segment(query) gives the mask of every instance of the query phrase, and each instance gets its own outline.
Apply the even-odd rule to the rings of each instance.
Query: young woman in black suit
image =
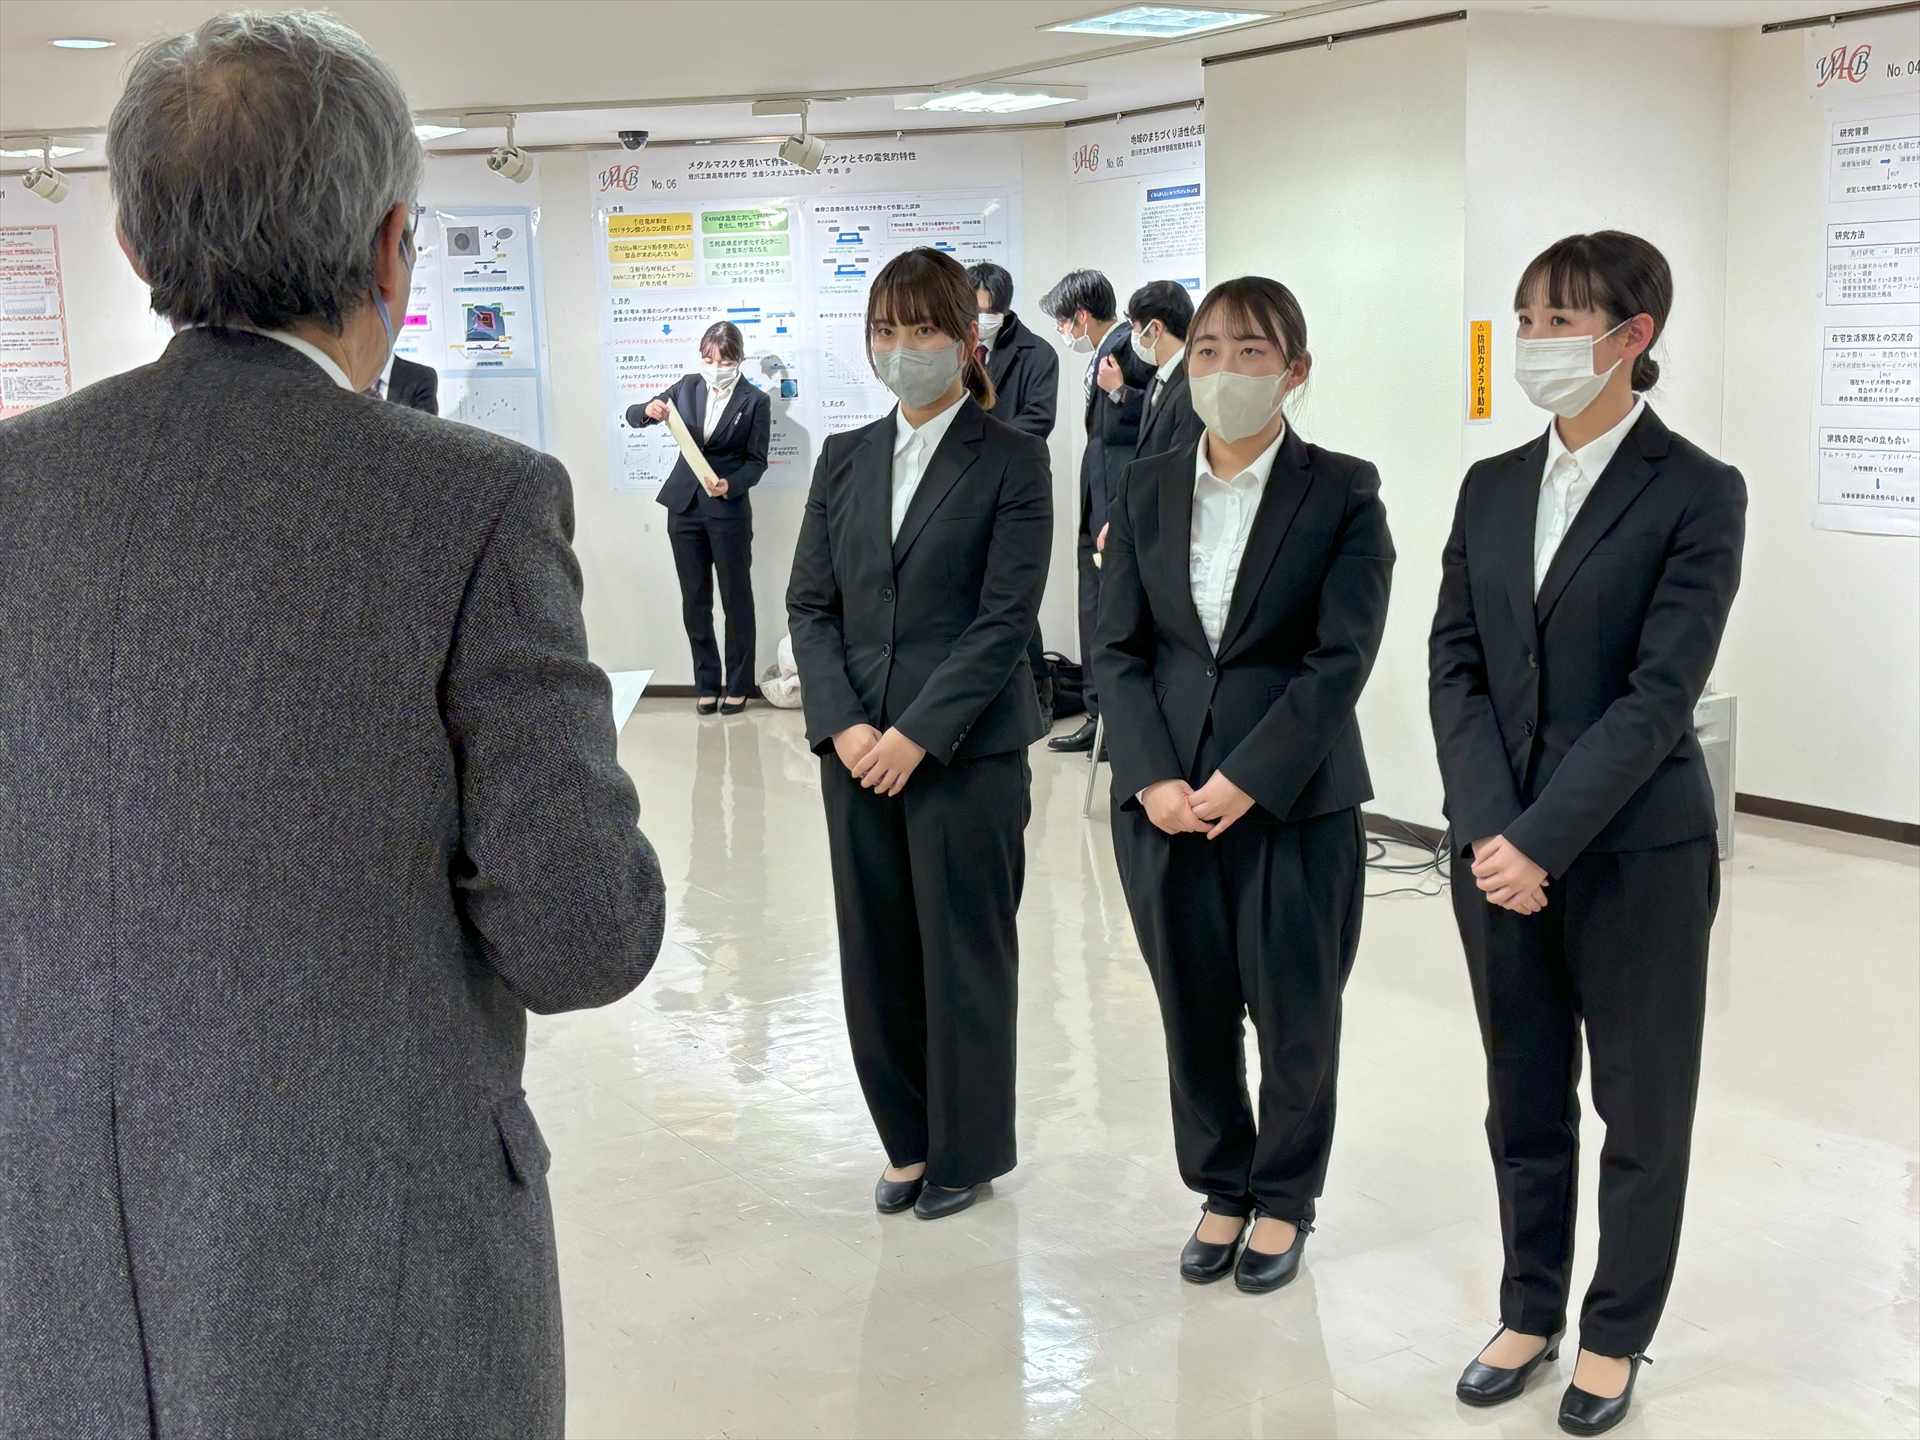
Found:
[[[1051,479],[1045,442],[992,419],[993,386],[979,359],[974,289],[958,262],[930,248],[898,255],[874,279],[867,307],[867,347],[875,371],[900,402],[882,421],[826,439],[811,482],[787,604],[809,742],[820,756],[845,996],[855,1066],[890,1163],[876,1187],[876,1207],[936,1219],[972,1205],[981,1185],[1015,1166],[1014,1103],[1017,934],[1030,780],[1026,748],[1044,732],[1026,656],[1046,575],[1051,539]]]
[[[1242,1290],[1271,1291],[1296,1276],[1327,1166],[1332,1133],[1342,990],[1356,950],[1362,910],[1365,844],[1359,807],[1372,793],[1354,710],[1384,631],[1394,554],[1373,464],[1306,443],[1285,421],[1281,403],[1310,371],[1305,320],[1291,291],[1271,280],[1251,276],[1214,287],[1193,319],[1187,363],[1202,438],[1128,466],[1111,512],[1094,660],[1114,773],[1114,848],[1135,928],[1157,990],[1167,1039],[1176,1151],[1183,1181],[1207,1200],[1200,1224],[1180,1256],[1181,1275],[1201,1284],[1233,1272]],[[1252,1013],[1262,1062],[1257,1121],[1246,1092],[1241,1023]]]
[[[1581,1353],[1559,1415],[1564,1430],[1598,1435],[1620,1421],[1667,1295],[1677,1251],[1701,1051],[1708,944],[1719,889],[1714,802],[1691,715],[1708,679],[1739,579],[1746,493],[1740,474],[1669,431],[1640,396],[1659,376],[1647,352],[1663,330],[1673,298],[1670,270],[1657,248],[1630,234],[1606,232],[1565,238],[1531,262],[1517,288],[1519,383],[1556,420],[1537,441],[1470,467],[1460,493],[1431,640],[1431,709],[1456,855],[1453,899],[1488,1057],[1489,1131],[1505,1245],[1500,1332],[1460,1378],[1458,1397],[1485,1406],[1517,1396],[1535,1369],[1555,1359],[1565,1321],[1574,1236],[1582,1024],[1592,1059],[1592,1099],[1606,1125],[1599,1184],[1600,1251],[1581,1317]]]
[[[766,393],[741,376],[745,342],[737,326],[724,321],[711,325],[700,341],[701,368],[646,404],[629,408],[628,421],[636,428],[666,421],[670,405],[676,408],[719,480],[719,494],[708,494],[683,456],[677,461],[656,499],[669,510],[669,538],[683,599],[683,619],[692,650],[699,713],[738,714],[754,688],[756,636],[751,567],[752,522],[750,490],[766,471],[772,406]],[[715,639],[712,613],[714,573],[717,569],[726,627],[725,669]]]

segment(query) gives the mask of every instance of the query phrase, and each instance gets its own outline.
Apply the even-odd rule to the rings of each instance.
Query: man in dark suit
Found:
[[[1205,428],[1193,410],[1185,360],[1186,339],[1193,312],[1192,298],[1184,287],[1173,281],[1155,281],[1143,286],[1128,299],[1128,315],[1133,337],[1131,342],[1136,358],[1154,369],[1141,394],[1142,414],[1134,459],[1185,449],[1197,441]]]
[[[120,234],[175,336],[161,359],[0,424],[0,935],[0,1433],[19,1436],[560,1436],[564,1413],[561,1320],[545,1146],[521,1085],[527,1016],[612,1002],[647,974],[662,938],[663,881],[616,752],[608,680],[587,658],[569,481],[558,461],[497,437],[367,398],[411,282],[410,212],[423,165],[401,83],[355,34],[320,12],[222,15],[137,57],[107,130]]]
[[[437,391],[439,375],[433,367],[411,361],[397,354],[392,354],[383,375],[368,387],[367,393],[377,399],[385,399],[433,415],[438,415]]]
[[[1063,340],[1074,352],[1089,355],[1083,380],[1085,443],[1080,469],[1079,524],[1077,536],[1078,615],[1085,722],[1071,733],[1048,740],[1050,751],[1082,754],[1092,748],[1100,702],[1090,661],[1099,600],[1101,571],[1095,559],[1107,526],[1108,506],[1117,489],[1121,472],[1134,455],[1144,387],[1151,374],[1130,349],[1131,326],[1118,320],[1113,286],[1100,271],[1082,270],[1069,273],[1041,300],[1041,308],[1055,323]]]

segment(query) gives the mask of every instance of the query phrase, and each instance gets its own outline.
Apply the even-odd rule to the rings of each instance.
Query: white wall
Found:
[[[1802,38],[1742,31],[1731,40],[1731,136],[1722,455],[1741,469],[1750,489],[1745,576],[1721,658],[1717,680],[1739,696],[1738,786],[1744,792],[1910,822],[1920,818],[1920,541],[1824,531],[1811,526],[1810,417],[1817,390],[1817,303],[1824,282],[1822,211],[1825,106],[1808,98],[1801,76]]]
[[[1379,811],[1417,822],[1439,824],[1441,793],[1427,713],[1425,640],[1438,582],[1439,557],[1458,484],[1464,361],[1460,339],[1465,241],[1466,26],[1450,25],[1375,40],[1211,67],[1206,73],[1209,280],[1258,272],[1293,288],[1304,308],[1314,365],[1305,402],[1294,418],[1305,439],[1376,463],[1398,554],[1388,628],[1360,713]]]

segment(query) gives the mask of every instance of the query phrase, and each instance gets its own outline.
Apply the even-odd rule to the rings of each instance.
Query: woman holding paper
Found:
[[[635,429],[666,421],[682,453],[656,499],[669,510],[669,538],[683,599],[683,618],[692,651],[699,714],[736,714],[744,709],[755,680],[755,621],[751,577],[752,518],[749,491],[766,471],[772,406],[766,393],[740,377],[745,343],[736,325],[722,321],[710,326],[700,341],[701,367],[644,406],[630,407],[626,419]],[[717,569],[726,627],[725,668],[715,640],[712,612],[714,573]]]
[[[895,257],[872,282],[865,331],[873,370],[900,403],[880,421],[824,441],[805,510],[787,601],[810,746],[820,755],[847,1016],[856,1070],[890,1164],[875,1189],[876,1208],[938,1218],[968,1208],[984,1183],[1013,1168],[1017,934],[1030,780],[1026,749],[1045,732],[1025,655],[1047,573],[1052,526],[1050,470],[1045,442],[993,419],[994,387],[977,353],[976,295],[961,264],[924,247]]]

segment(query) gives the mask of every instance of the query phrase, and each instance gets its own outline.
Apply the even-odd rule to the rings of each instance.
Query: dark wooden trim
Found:
[[[1449,12],[1342,32],[1332,33],[1274,45],[1204,57],[1201,62],[1203,69],[1217,65],[1305,50],[1330,48],[1337,43],[1376,37],[1462,21],[1467,18],[1467,11],[1462,9]]]
[[[1826,26],[1852,20],[1883,16],[1920,10],[1920,0],[1906,0],[1906,2],[1854,10],[1831,12],[1815,16],[1765,24],[1760,27],[1760,33],[1764,35]]]
[[[1864,815],[1812,805],[1737,792],[1735,798],[1735,809],[1740,813],[1892,841],[1903,844],[1920,846],[1920,824]]]

